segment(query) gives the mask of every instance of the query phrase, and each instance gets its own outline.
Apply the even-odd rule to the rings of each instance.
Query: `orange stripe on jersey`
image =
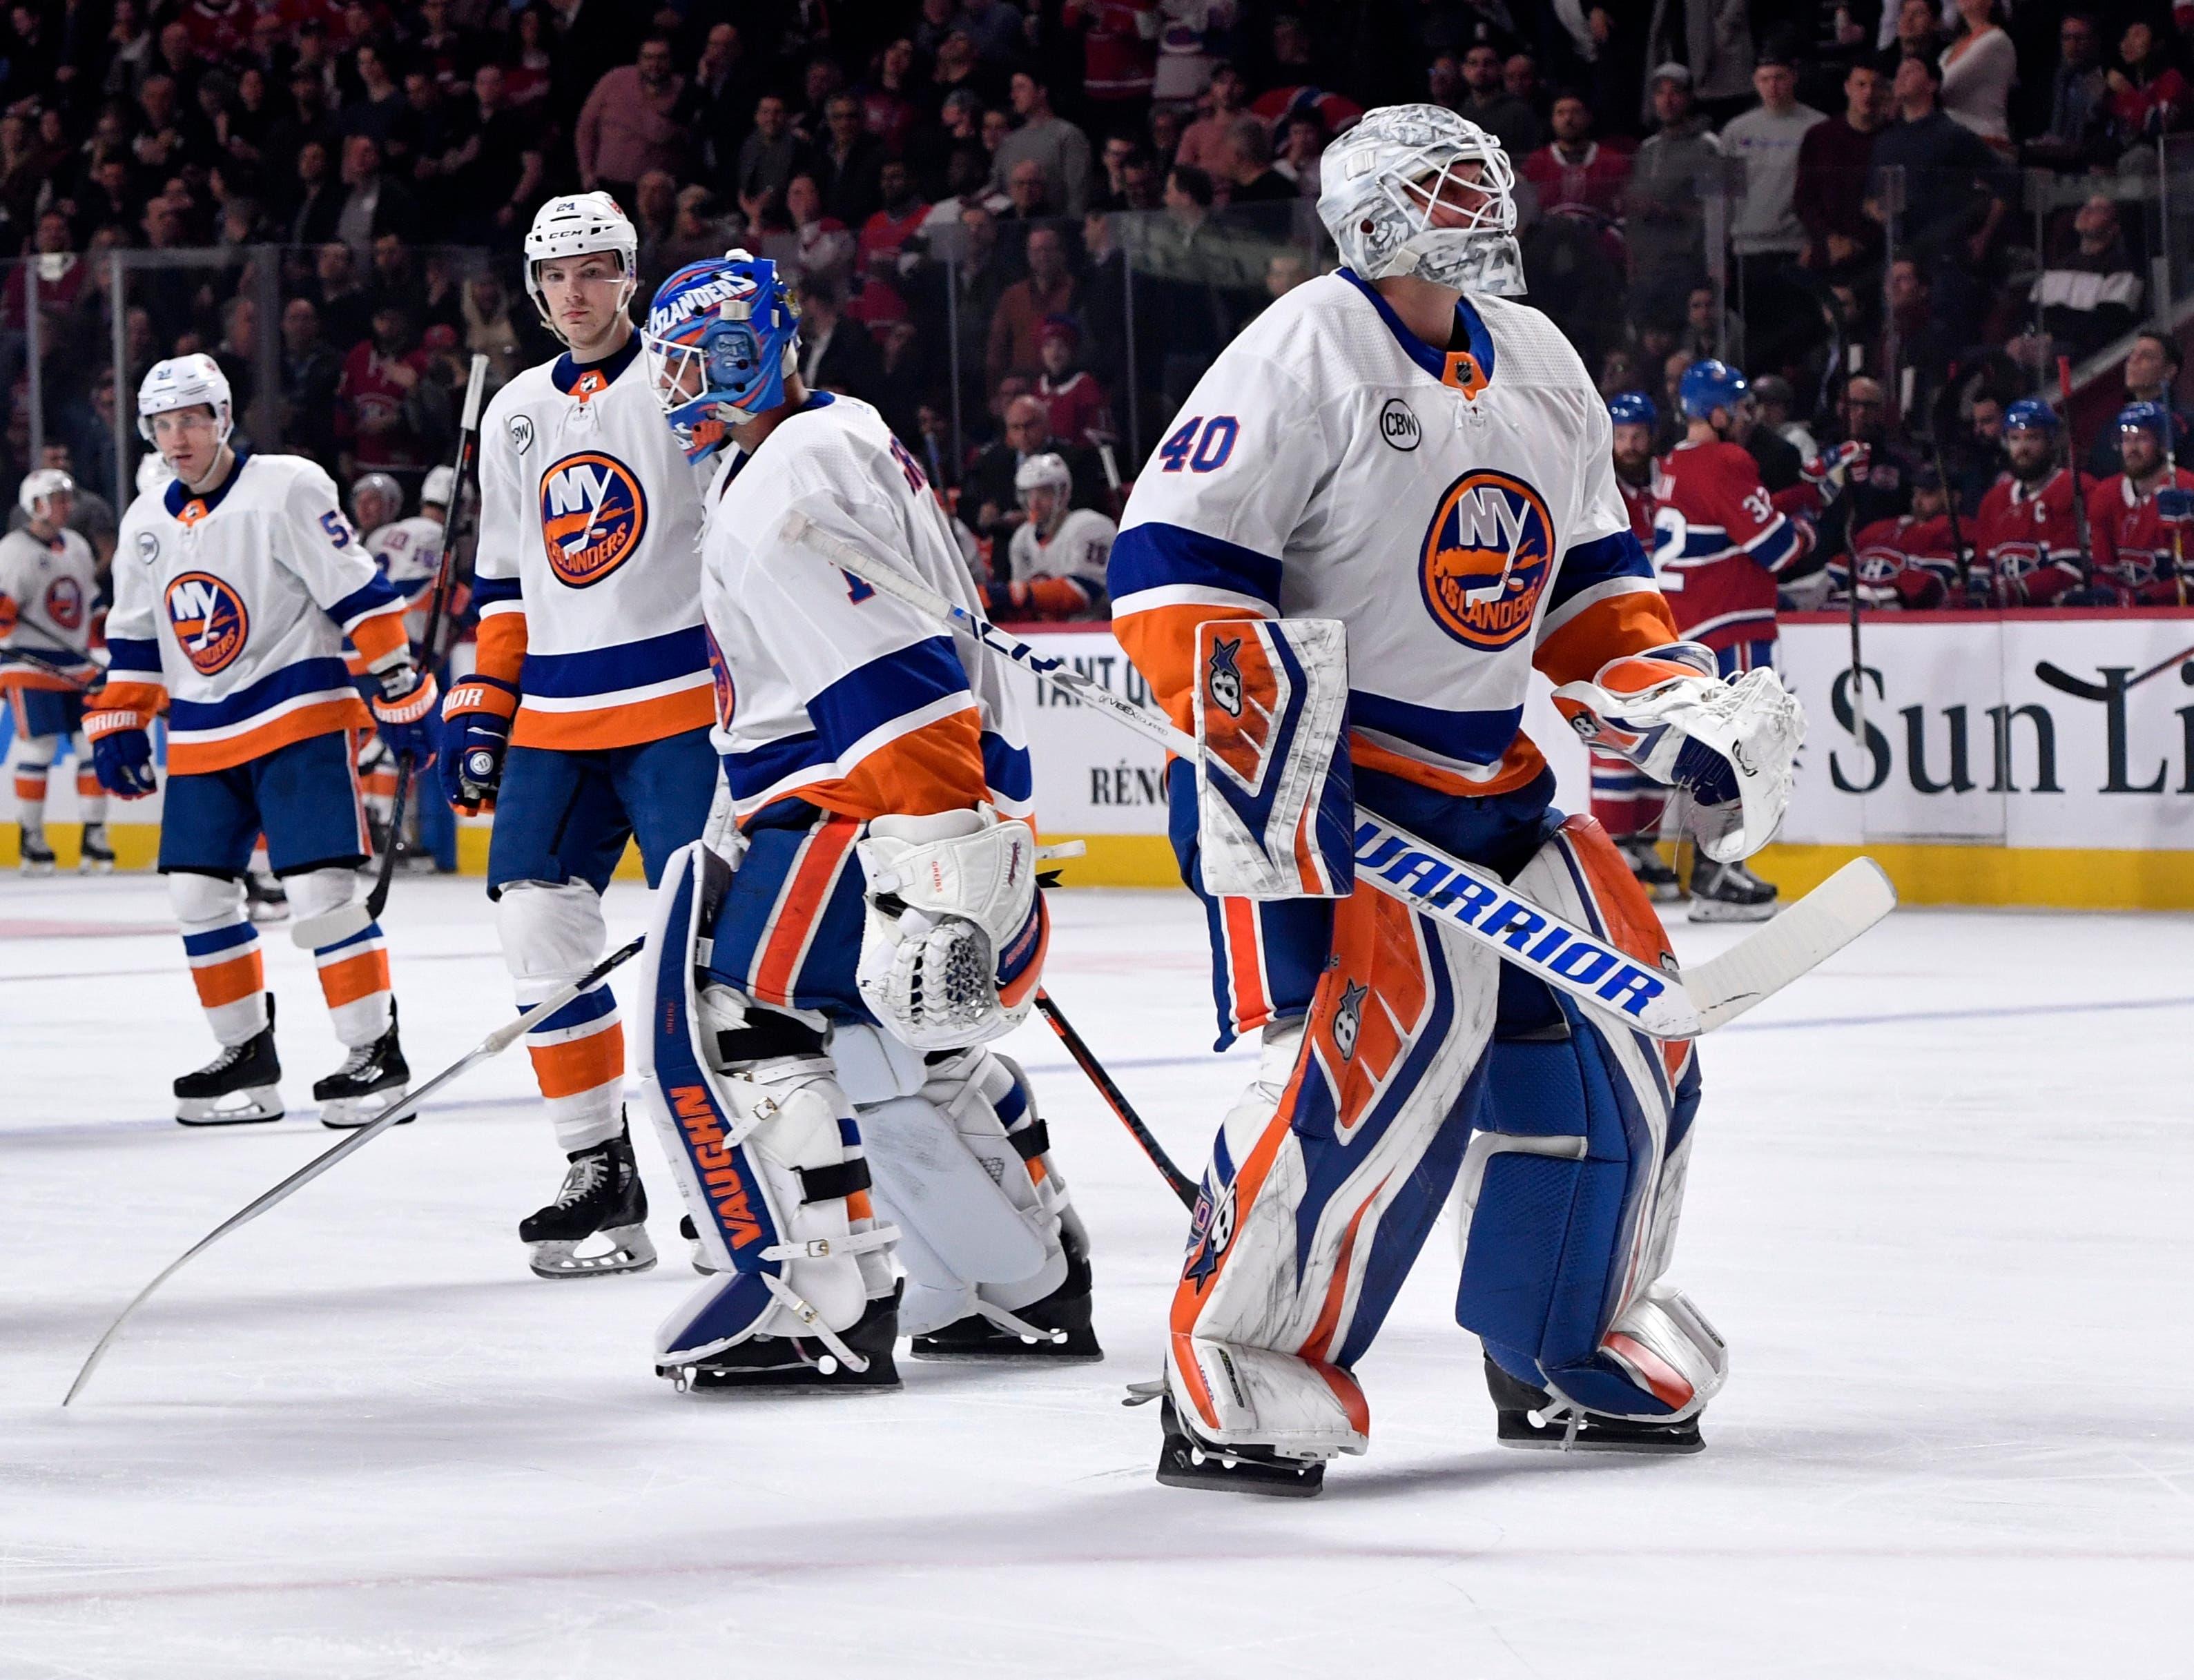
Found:
[[[1440,792],[1466,797],[1486,797],[1510,792],[1527,784],[1546,767],[1542,754],[1529,737],[1519,731],[1494,774],[1482,780],[1468,778],[1440,766],[1410,758],[1376,744],[1352,731],[1349,755],[1354,765],[1386,773]]]
[[[239,1001],[265,989],[261,952],[255,946],[250,951],[228,961],[192,969],[191,972],[202,1006],[210,1010]]]
[[[386,949],[367,951],[319,967],[319,980],[327,1006],[335,1009],[391,989],[390,968]]]
[[[527,1044],[537,1084],[543,1097],[551,1099],[571,1097],[622,1081],[624,1059],[624,1041],[621,1020],[612,1017],[603,1031],[551,1045]]]
[[[359,622],[348,634],[351,643],[369,665],[394,653],[405,651],[408,645],[401,606],[393,606],[386,611],[377,612]]]
[[[794,788],[799,797],[841,816],[866,820],[887,813],[918,816],[973,808],[990,799],[982,758],[979,714],[972,702],[961,709],[935,720],[873,750],[841,777]]]
[[[1230,897],[1221,900],[1221,920],[1237,1032],[1243,1035],[1261,1028],[1272,1018],[1272,1006],[1265,988],[1261,945],[1261,929],[1255,902]]]
[[[1070,578],[1051,577],[1031,580],[1027,587],[1028,598],[1042,612],[1061,616],[1084,611],[1088,609],[1091,599],[1088,589],[1081,583]]]
[[[1635,590],[1595,601],[1549,636],[1536,649],[1532,662],[1555,684],[1592,679],[1610,661],[1681,639],[1667,601],[1656,591]]]
[[[519,686],[528,645],[527,621],[522,610],[491,613],[482,616],[476,629],[474,670],[478,674],[503,681],[515,688]]]
[[[790,1006],[799,967],[860,829],[860,823],[842,817],[826,818],[807,840],[782,895],[776,913],[753,965],[754,995],[761,1002]]]
[[[81,681],[72,681],[57,674],[20,666],[12,666],[0,670],[0,692],[13,690],[43,691],[83,692],[84,684]]]
[[[1603,668],[1594,679],[1612,692],[1634,696],[1644,693],[1672,680],[1697,680],[1702,674],[1694,667],[1671,660],[1625,656]]]
[[[261,726],[207,743],[169,737],[168,768],[172,774],[201,774],[227,769],[264,755],[281,747],[328,733],[371,728],[371,720],[362,701],[354,693],[287,713]]]
[[[89,710],[134,714],[137,721],[119,727],[144,727],[166,707],[168,697],[164,687],[156,683],[110,680],[86,701]],[[88,726],[86,731],[95,738],[101,734],[117,732],[113,726],[94,731]]]
[[[583,711],[548,712],[531,708],[521,701],[511,736],[511,745],[567,751],[588,751],[638,745],[712,725],[715,720],[713,686],[704,679],[698,686],[637,702],[615,702]]]
[[[1197,670],[1197,628],[1202,623],[1238,619],[1255,622],[1260,615],[1212,605],[1191,602],[1169,604],[1116,617],[1111,623],[1117,639],[1153,691],[1153,695],[1171,720],[1184,731],[1193,730],[1192,697]]]

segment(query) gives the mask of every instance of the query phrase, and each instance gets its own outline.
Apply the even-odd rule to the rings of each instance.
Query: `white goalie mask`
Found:
[[[1477,125],[1440,106],[1419,104],[1376,108],[1331,145],[1321,160],[1322,188],[1317,208],[1345,263],[1366,282],[1404,274],[1465,293],[1521,295],[1526,288],[1516,228],[1513,167],[1498,140]],[[1435,207],[1462,213],[1451,225],[1434,225]]]

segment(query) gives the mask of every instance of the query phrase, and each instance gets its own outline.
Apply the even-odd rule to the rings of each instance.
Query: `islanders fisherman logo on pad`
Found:
[[[584,451],[563,457],[547,468],[540,480],[541,515],[547,558],[554,575],[572,588],[586,588],[610,576],[637,550],[646,527],[648,505],[636,474],[616,457],[599,451]]]
[[[196,670],[203,675],[214,675],[231,665],[242,651],[249,635],[249,616],[240,596],[231,584],[211,574],[195,571],[179,575],[166,588],[164,601],[177,645]]]
[[[1421,594],[1427,611],[1447,634],[1468,646],[1490,651],[1510,646],[1528,632],[1554,557],[1556,535],[1545,502],[1534,487],[1509,473],[1479,468],[1460,476],[1441,496],[1423,542],[1420,565]]]

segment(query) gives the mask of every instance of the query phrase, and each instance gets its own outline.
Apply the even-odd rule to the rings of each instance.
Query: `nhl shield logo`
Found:
[[[213,675],[229,667],[244,650],[250,632],[249,615],[239,594],[231,584],[212,574],[193,571],[179,575],[168,586],[164,597],[171,628],[180,649],[200,674]]]
[[[1509,473],[1477,468],[1454,480],[1439,499],[1423,542],[1420,571],[1421,595],[1430,616],[1449,636],[1467,646],[1490,651],[1508,647],[1527,634],[1555,553],[1555,531],[1545,501],[1532,485]]]
[[[575,589],[590,587],[611,575],[635,553],[646,531],[648,506],[636,474],[621,461],[597,450],[566,456],[546,470],[540,481],[540,508],[545,551],[551,570],[560,581]]]
[[[1238,637],[1232,640],[1217,639],[1207,663],[1206,681],[1208,698],[1231,717],[1240,718],[1243,710],[1243,686],[1238,661],[1243,639]]]
[[[1363,1005],[1368,995],[1368,984],[1345,981],[1343,995],[1336,1012],[1332,1028],[1334,1042],[1344,1063],[1352,1059],[1358,1040]]]

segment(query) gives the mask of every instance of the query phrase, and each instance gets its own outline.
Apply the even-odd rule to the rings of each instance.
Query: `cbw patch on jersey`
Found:
[[[1544,499],[1532,485],[1508,473],[1478,469],[1461,475],[1441,496],[1424,539],[1420,569],[1421,593],[1427,611],[1446,634],[1470,647],[1493,651],[1513,645],[1529,631],[1556,548],[1554,525]]]
[[[590,587],[610,576],[637,551],[647,526],[647,502],[637,475],[617,458],[596,450],[564,456],[546,470],[540,481],[541,515],[546,554],[553,573],[574,589]]]
[[[165,606],[178,645],[198,673],[210,676],[228,668],[242,652],[250,634],[250,616],[239,593],[227,582],[209,573],[193,571],[179,575],[166,587]]]

